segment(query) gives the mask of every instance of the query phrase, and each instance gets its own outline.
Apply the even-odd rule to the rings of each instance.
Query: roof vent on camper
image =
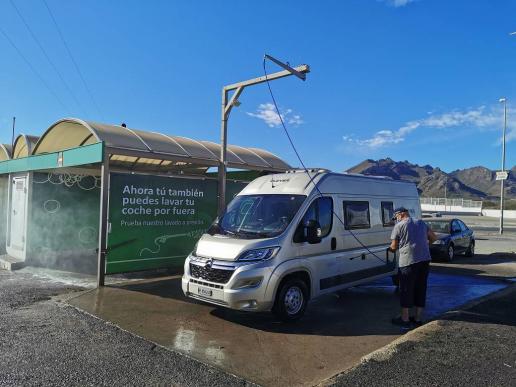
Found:
[[[328,169],[320,168],[307,168],[306,170],[304,169],[294,169],[288,170],[284,173],[306,173],[307,170],[310,173],[323,173],[332,172]]]

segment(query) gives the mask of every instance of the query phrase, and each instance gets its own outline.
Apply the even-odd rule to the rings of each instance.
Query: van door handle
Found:
[[[332,237],[331,240],[331,250],[336,250],[336,248],[337,242],[335,237]]]

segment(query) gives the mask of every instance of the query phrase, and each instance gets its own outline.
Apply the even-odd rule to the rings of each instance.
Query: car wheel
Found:
[[[276,298],[273,310],[274,314],[280,319],[285,322],[291,322],[300,319],[304,314],[307,306],[308,296],[308,290],[305,282],[297,278],[293,278],[284,282],[278,292]]]
[[[446,257],[446,261],[450,262],[453,261],[455,254],[454,246],[451,244],[449,244],[447,248]]]
[[[469,257],[473,257],[475,254],[475,243],[472,241],[471,241],[469,246],[465,253],[466,256]]]

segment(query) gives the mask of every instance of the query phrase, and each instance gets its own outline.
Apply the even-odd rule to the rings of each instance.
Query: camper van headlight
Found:
[[[249,250],[241,254],[238,261],[261,261],[270,259],[275,257],[280,249],[280,246],[265,248],[259,249]]]
[[[197,254],[197,249],[199,242],[200,241],[197,241],[194,246],[193,250],[190,255],[192,256],[196,256]]]

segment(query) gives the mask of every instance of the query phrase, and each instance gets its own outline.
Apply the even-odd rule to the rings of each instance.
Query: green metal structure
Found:
[[[218,199],[217,174],[210,173],[208,168],[219,167],[220,146],[214,143],[127,128],[123,126],[100,124],[71,118],[61,120],[52,125],[39,139],[32,136],[19,136],[11,153],[20,155],[10,160],[10,151],[0,162],[0,199],[4,198],[0,207],[0,231],[8,254],[20,256],[28,264],[39,265],[73,271],[89,272],[96,271],[98,285],[103,287],[106,274],[181,266],[201,234],[206,230],[216,217]],[[251,180],[261,174],[286,170],[290,166],[274,155],[264,150],[229,145],[227,167],[240,170],[227,173],[227,202]]]

